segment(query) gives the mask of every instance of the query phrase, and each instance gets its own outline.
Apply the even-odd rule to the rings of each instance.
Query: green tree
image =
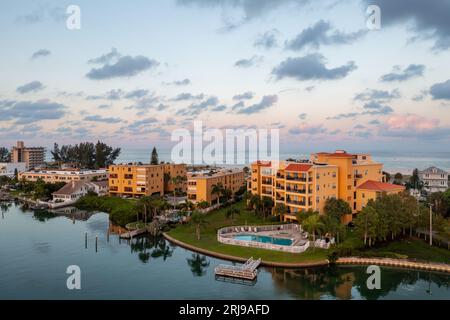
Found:
[[[199,241],[201,237],[201,228],[207,224],[208,223],[206,219],[205,215],[197,211],[195,211],[192,213],[191,220],[193,224],[194,222],[195,226],[195,231],[198,242]]]
[[[280,221],[282,221],[284,215],[287,214],[288,210],[285,204],[281,203],[277,203],[274,208],[274,211],[276,215],[280,216]]]
[[[4,147],[0,147],[0,162],[10,162],[10,153],[8,149]]]
[[[325,204],[324,209],[325,214],[340,223],[341,222],[343,217],[348,214],[352,214],[352,210],[349,204],[345,201],[341,199],[331,198],[327,199]]]
[[[261,206],[262,204],[262,211],[263,219],[265,222],[267,215],[268,217],[271,213],[274,206],[274,202],[272,198],[266,197],[264,197],[263,196]]]
[[[302,225],[303,229],[307,231],[308,233],[312,235],[313,239],[314,242],[316,238],[316,233],[318,233],[323,228],[323,224],[320,219],[320,215],[319,214],[315,214],[310,216],[304,220]]]
[[[220,183],[213,185],[211,191],[212,194],[217,196],[217,204],[220,204],[220,198],[223,193],[224,189],[223,185]]]
[[[52,157],[54,161],[58,162],[62,160],[61,157],[61,152],[59,148],[59,146],[55,141],[53,148],[52,152],[51,150]]]
[[[401,173],[397,172],[394,176],[394,180],[393,183],[399,185],[403,185],[403,175]]]
[[[421,182],[420,184],[419,171],[417,168],[415,168],[409,180],[409,184],[411,188],[420,190],[422,187]]]
[[[385,177],[386,181],[386,182],[390,182],[391,178],[392,178],[390,173],[385,171],[382,172]]]
[[[375,242],[376,237],[377,239],[377,234],[379,219],[376,209],[369,205],[366,205],[357,216],[354,221],[356,231],[364,240],[364,245],[372,246]]]
[[[235,206],[231,206],[226,212],[226,218],[230,220],[231,223],[233,223],[236,216],[240,214],[240,210]]]
[[[231,189],[227,188],[224,188],[222,192],[224,200],[226,201],[224,202],[228,202],[231,198],[233,193]]]
[[[158,165],[159,163],[158,154],[156,148],[157,147],[153,147],[153,150],[152,151],[150,164],[154,165]]]

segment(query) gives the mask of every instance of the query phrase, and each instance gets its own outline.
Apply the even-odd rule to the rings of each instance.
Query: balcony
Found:
[[[306,177],[300,177],[290,176],[286,176],[286,180],[297,181],[305,182],[307,181]]]
[[[276,189],[280,190],[284,190],[286,188],[282,185],[277,184],[276,187]]]
[[[289,204],[301,206],[305,206],[306,204],[307,203],[303,201],[291,200],[287,200],[288,205]]]
[[[276,197],[276,201],[283,201],[286,199],[283,197]]]
[[[270,179],[263,179],[261,183],[265,185],[272,185],[272,180]]]
[[[355,175],[355,179],[359,179],[363,178],[363,175],[358,173],[356,174]]]
[[[279,174],[278,174],[275,176],[279,179],[284,179],[285,177],[285,175]]]
[[[287,187],[286,190],[288,192],[303,194],[306,194],[306,190],[298,189]]]

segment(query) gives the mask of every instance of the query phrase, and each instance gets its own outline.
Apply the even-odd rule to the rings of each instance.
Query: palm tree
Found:
[[[221,183],[219,183],[212,186],[212,191],[210,192],[214,195],[217,195],[217,203],[219,206],[220,202],[220,197],[223,193],[224,188],[223,187]]]
[[[200,239],[200,232],[202,227],[207,224],[206,218],[205,215],[197,211],[195,211],[192,213],[191,220],[195,225],[195,230],[198,242]]]
[[[288,210],[284,203],[277,203],[275,206],[274,210],[276,214],[280,216],[280,221],[284,220],[283,219],[283,215],[285,215],[286,214]]]
[[[174,210],[176,207],[175,199],[176,197],[176,192],[178,188],[179,190],[178,186],[182,183],[187,180],[187,177],[177,175],[179,176],[172,177],[170,180],[173,185],[174,185],[173,196],[173,202]]]
[[[315,235],[317,231],[322,229],[323,227],[323,225],[321,221],[320,220],[320,215],[316,214],[309,216],[308,218],[303,221],[303,227],[308,233],[312,234],[313,238],[313,242],[315,242]]]
[[[235,206],[231,206],[226,212],[226,215],[227,219],[230,219],[230,222],[233,223],[234,219],[235,216],[240,214],[240,210],[236,207]]]
[[[274,203],[272,199],[267,197],[263,197],[262,202],[262,211],[264,222],[265,220],[267,215],[270,214],[274,205]]]
[[[233,193],[231,189],[227,188],[224,188],[222,192],[225,200],[227,203],[231,198]]]

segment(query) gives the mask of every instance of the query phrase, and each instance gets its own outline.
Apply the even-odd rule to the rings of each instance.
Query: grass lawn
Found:
[[[443,248],[435,247],[436,246],[431,247],[426,243],[423,240],[411,238],[409,239],[393,242],[381,247],[368,249],[364,250],[363,252],[372,254],[380,256],[390,256],[394,254],[404,258],[413,259],[430,262],[449,263],[450,261],[450,251]]]
[[[224,254],[245,258],[254,257],[255,259],[260,258],[265,261],[276,262],[299,263],[316,262],[327,259],[328,251],[323,249],[308,249],[306,252],[298,254],[288,253],[269,250],[228,245],[222,244],[217,241],[217,230],[225,226],[238,225],[252,225],[275,224],[280,222],[274,221],[269,218],[264,222],[262,218],[255,216],[252,211],[247,211],[242,201],[235,205],[240,209],[240,215],[236,216],[233,222],[226,218],[225,214],[228,208],[223,208],[208,214],[207,215],[208,224],[203,227],[201,231],[201,239],[198,241],[195,234],[195,225],[191,223],[180,225],[168,232],[170,236],[178,240],[200,248]]]

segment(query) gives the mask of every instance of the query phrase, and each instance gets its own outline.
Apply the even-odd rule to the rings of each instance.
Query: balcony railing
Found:
[[[276,185],[276,189],[280,190],[284,190],[285,187],[281,185]]]
[[[262,184],[268,185],[272,185],[272,180],[262,180]]]
[[[286,180],[297,181],[306,182],[307,180],[307,178],[305,177],[298,177],[290,176],[286,176]]]
[[[289,187],[285,189],[287,190],[285,191],[290,192],[302,194],[306,194],[306,190],[305,190],[290,188]]]
[[[302,206],[305,206],[306,204],[307,203],[303,201],[291,200],[287,200],[287,203],[290,204]]]

